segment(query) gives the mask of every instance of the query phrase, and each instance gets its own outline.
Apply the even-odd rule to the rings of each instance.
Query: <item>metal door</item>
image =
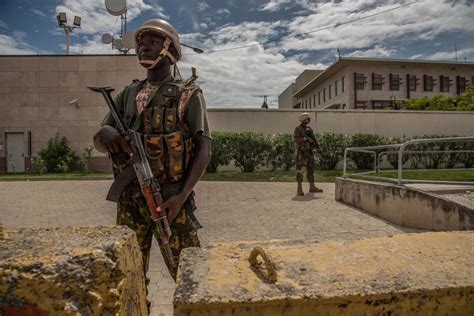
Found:
[[[24,140],[24,133],[6,133],[6,153],[7,157],[6,161],[7,167],[7,172],[25,172],[24,157],[24,151],[25,147]]]

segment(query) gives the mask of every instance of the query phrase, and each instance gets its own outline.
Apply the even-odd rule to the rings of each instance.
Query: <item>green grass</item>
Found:
[[[296,182],[296,171],[257,171],[251,172],[229,171],[225,171],[214,173],[205,173],[202,179],[204,181],[229,181],[252,182]],[[342,170],[319,170],[315,172],[316,182],[334,182],[335,178],[342,175]]]
[[[258,171],[247,173],[236,171],[223,171],[215,173],[207,173],[202,177],[202,181],[228,181],[251,182],[296,182],[296,171]],[[4,173],[0,175],[0,181],[37,181],[60,180],[109,180],[114,178],[111,173],[47,173],[40,174],[30,173]],[[474,182],[474,169],[462,170],[407,170],[403,172],[403,179],[422,180],[461,181],[467,181]],[[317,170],[315,173],[316,182],[334,182],[336,177],[342,176],[342,170]],[[397,178],[397,172],[392,170],[390,171],[382,171],[378,174],[373,175],[391,178]],[[355,170],[348,170],[349,174],[355,172]]]

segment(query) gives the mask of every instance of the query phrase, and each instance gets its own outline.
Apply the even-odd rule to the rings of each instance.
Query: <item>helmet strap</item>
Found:
[[[175,64],[177,61],[175,57],[169,52],[169,47],[172,42],[170,38],[168,37],[167,36],[164,42],[162,50],[160,52],[158,57],[154,60],[140,60],[140,56],[139,58],[139,63],[143,66],[148,70],[150,70],[156,67],[159,62],[165,57],[169,58],[171,62],[171,64]]]

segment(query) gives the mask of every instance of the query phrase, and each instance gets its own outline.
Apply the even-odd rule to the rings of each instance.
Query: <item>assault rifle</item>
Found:
[[[312,132],[312,128],[310,131],[306,130],[307,134],[307,137],[311,138],[313,141],[313,143],[310,143],[310,147],[312,150],[317,149],[315,150],[320,150],[320,146],[319,143],[318,143],[313,131]]]
[[[115,121],[118,130],[133,151],[133,156],[129,158],[128,165],[117,177],[108,192],[107,200],[118,202],[121,195],[127,185],[136,178],[138,180],[142,193],[146,200],[147,205],[151,213],[151,218],[155,223],[169,262],[173,269],[176,269],[177,265],[173,255],[169,244],[169,240],[171,236],[171,231],[166,212],[162,208],[163,203],[160,186],[153,174],[144,150],[141,134],[131,129],[124,123],[121,115],[118,111],[110,93],[115,90],[110,87],[88,86],[90,90],[101,93],[105,100]]]

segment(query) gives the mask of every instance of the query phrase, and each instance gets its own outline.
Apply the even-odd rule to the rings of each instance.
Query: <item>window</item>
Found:
[[[393,91],[399,91],[400,87],[400,76],[398,75],[394,75],[390,74],[390,90]]]
[[[364,90],[365,81],[365,77],[363,73],[356,73],[355,76],[355,80],[356,90]]]
[[[345,90],[344,85],[344,81],[345,77],[343,76],[341,79],[341,90],[343,94],[344,92],[344,88]]]
[[[318,105],[322,104],[321,103],[321,91],[319,91],[318,94]]]
[[[372,104],[373,109],[382,109],[384,108],[383,103],[382,101],[374,100],[373,99]]]
[[[466,78],[464,77],[457,76],[457,94],[463,94],[465,92],[467,84],[466,83]]]
[[[314,94],[313,97],[313,104],[316,109],[316,94]]]
[[[372,73],[372,90],[382,90],[383,82],[383,78],[381,74],[378,74]]]
[[[331,99],[332,95],[332,88],[331,83],[328,88],[329,95],[329,99]]]
[[[440,92],[449,92],[450,82],[449,76],[445,76],[441,75],[440,78]]]
[[[326,101],[326,88],[324,88],[323,91],[323,103],[327,102]]]
[[[433,76],[424,75],[423,78],[424,91],[433,91],[433,87],[434,83]]]
[[[367,108],[366,107],[366,103],[363,101],[358,101],[358,103],[357,101],[355,105],[356,109],[362,108],[363,109]]]
[[[416,91],[417,85],[417,80],[416,75],[408,75],[408,79],[409,91]]]
[[[312,106],[312,100],[310,96],[309,101],[309,108],[313,107]]]
[[[338,94],[338,82],[336,79],[335,83],[334,88],[335,86],[335,93],[334,93],[336,97]]]

